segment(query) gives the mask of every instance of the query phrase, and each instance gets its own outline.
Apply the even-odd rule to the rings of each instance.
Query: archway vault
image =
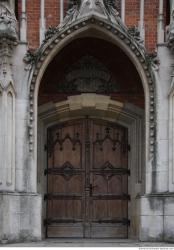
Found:
[[[155,153],[155,137],[156,133],[155,122],[155,80],[153,72],[154,68],[153,60],[147,53],[142,45],[132,36],[128,30],[104,18],[93,13],[93,14],[80,18],[68,25],[63,26],[61,29],[55,29],[49,30],[49,35],[40,48],[34,54],[28,53],[26,58],[32,65],[30,72],[29,97],[30,101],[29,120],[29,148],[31,156],[35,158],[37,151],[37,113],[38,93],[41,80],[46,68],[56,55],[68,44],[78,38],[90,36],[91,37],[101,38],[108,41],[121,49],[129,58],[135,67],[141,79],[145,95],[145,122],[146,126],[145,137],[146,162],[153,162]]]

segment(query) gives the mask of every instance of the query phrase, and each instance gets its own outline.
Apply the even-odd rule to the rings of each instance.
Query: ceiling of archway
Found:
[[[144,108],[144,94],[141,80],[134,66],[128,57],[124,54],[122,50],[108,42],[100,39],[87,37],[85,38],[77,39],[68,45],[52,60],[44,74],[41,83],[39,93],[39,105],[51,101],[59,102],[66,99],[68,95],[73,95],[85,92],[93,92],[103,94],[111,95],[113,99],[123,102],[129,102],[141,107]]]

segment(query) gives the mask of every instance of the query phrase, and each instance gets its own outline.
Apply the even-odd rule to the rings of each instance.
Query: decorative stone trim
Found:
[[[1,104],[0,113],[0,128],[1,132],[0,135],[1,139],[0,154],[1,161],[0,166],[0,176],[1,174],[0,183],[0,190],[14,191],[15,187],[15,93],[14,84],[11,66],[11,59],[14,47],[18,44],[17,31],[17,23],[15,15],[13,10],[11,10],[7,1],[2,1],[0,4],[0,66],[0,106]]]
[[[34,140],[33,133],[34,111],[33,102],[34,104],[34,96],[35,84],[38,73],[43,63],[46,59],[48,55],[57,45],[61,41],[71,34],[71,36],[74,32],[92,24],[101,28],[108,31],[128,47],[128,50],[131,50],[139,61],[146,76],[147,81],[149,86],[149,94],[150,98],[149,103],[150,103],[149,108],[149,157],[154,158],[155,147],[156,135],[156,118],[155,109],[156,111],[155,102],[155,80],[153,72],[155,65],[152,59],[148,54],[143,46],[136,41],[132,36],[125,28],[123,29],[119,26],[112,23],[109,20],[93,15],[84,17],[63,28],[63,29],[56,33],[51,36],[48,41],[40,47],[39,51],[40,51],[35,64],[33,66],[33,73],[30,86],[30,104],[29,127],[29,142],[30,146],[29,147],[31,153],[33,150],[33,144]]]

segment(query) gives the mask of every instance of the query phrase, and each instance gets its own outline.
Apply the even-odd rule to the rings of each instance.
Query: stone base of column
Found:
[[[4,243],[33,241],[37,241],[41,240],[41,214],[42,208],[41,195],[37,194],[23,193],[8,193],[2,192],[0,195],[0,243]]]
[[[139,222],[139,240],[142,241],[159,241],[174,242],[174,193],[166,193],[162,194],[157,194],[142,196],[138,198]]]

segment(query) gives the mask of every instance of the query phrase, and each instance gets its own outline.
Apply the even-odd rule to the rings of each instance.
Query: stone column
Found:
[[[62,23],[64,18],[64,0],[60,0],[60,23]]]
[[[121,3],[121,18],[123,23],[125,23],[125,0],[122,0]]]
[[[22,0],[22,12],[21,16],[20,29],[20,39],[22,42],[26,42],[27,38],[27,25],[26,10],[26,0]]]
[[[13,53],[13,47],[17,44],[16,21],[15,17],[14,12],[10,10],[7,0],[0,3],[0,59],[1,57],[0,66],[0,106],[1,104],[0,113],[0,190],[13,191],[15,188],[15,91],[13,79],[12,75],[11,62],[11,57]]]
[[[144,0],[140,0],[140,18],[139,25],[140,35],[143,40],[144,40],[145,36],[144,23]]]
[[[43,39],[44,41],[45,35],[45,0],[40,0],[40,44],[41,46]]]
[[[15,1],[13,0],[9,0],[9,4],[12,9],[14,10],[15,8]]]
[[[164,43],[164,20],[163,7],[164,3],[163,0],[159,0],[159,7],[158,22],[158,33],[157,31],[158,35],[158,39],[157,37],[158,44],[163,43]]]
[[[27,92],[27,82],[23,79],[22,83],[19,79],[24,73],[23,62],[19,59],[21,56],[21,50],[25,48],[22,43],[15,49],[14,49],[17,44],[17,24],[14,12],[10,7],[9,1],[1,0],[0,3],[0,242],[17,242],[25,240],[30,240],[35,241],[41,239],[41,196],[35,192],[36,188],[34,186],[34,191],[30,191],[29,188],[19,190],[18,188],[24,175],[27,188],[30,180],[28,164],[20,157],[24,150],[20,147],[25,147],[26,141],[23,137],[24,132],[27,123],[21,119],[23,110],[25,109],[27,114],[26,102],[21,103],[19,90],[21,86],[23,94],[21,97],[23,97],[27,103],[24,92],[25,88]],[[16,162],[15,155],[18,157]],[[14,71],[12,67],[16,68]]]

